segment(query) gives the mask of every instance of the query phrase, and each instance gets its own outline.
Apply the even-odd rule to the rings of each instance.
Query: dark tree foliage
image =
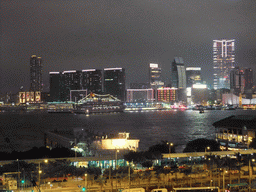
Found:
[[[212,140],[201,138],[202,139],[198,139],[191,141],[188,143],[187,144],[184,150],[182,151],[185,152],[204,152],[207,147],[210,147],[210,150],[208,151],[220,151],[220,146],[218,142],[214,140]]]
[[[50,151],[50,155],[52,158],[65,157],[75,157],[75,152],[67,148],[61,147],[57,148],[55,148]],[[81,153],[76,153],[77,158],[78,157],[81,157],[82,156]]]
[[[256,149],[256,138],[253,138],[252,142],[251,142],[249,147],[255,149]]]
[[[161,143],[149,147],[149,150],[140,152],[136,152],[132,151],[124,155],[124,159],[127,161],[132,162],[136,164],[140,163],[144,167],[151,167],[149,166],[148,166],[150,161],[157,159],[161,159],[162,157],[162,153],[170,153],[168,152],[174,153],[175,151],[175,147],[174,143],[172,146],[166,141],[161,141]]]
[[[101,175],[101,168],[99,167],[91,167],[87,168],[87,172],[86,170],[87,174],[88,174],[94,177],[94,181],[95,180]]]
[[[26,159],[39,159],[52,158],[71,157],[75,157],[75,152],[67,148],[61,147],[63,148],[55,148],[51,150],[48,148],[43,147],[37,148],[38,147],[33,147],[33,148],[29,150],[24,152],[20,152],[14,151],[12,153],[2,152],[0,154],[0,160],[7,160]],[[76,153],[77,157],[81,157],[82,156],[81,153]]]
[[[137,163],[135,164],[140,163],[144,161],[145,161],[144,152],[136,152],[132,151],[124,155],[124,159],[127,161]]]
[[[143,166],[141,167],[146,167],[147,168],[152,167],[153,164],[152,161],[146,161],[141,164]]]
[[[172,147],[169,143],[170,142],[165,141],[161,141],[161,143],[159,143],[150,147],[149,148],[148,152],[153,152],[153,153],[157,152],[162,154],[163,153],[175,153],[175,147],[173,143]]]
[[[75,175],[75,172],[77,168],[75,166],[71,165],[70,161],[64,160],[58,160],[54,161],[50,161],[47,163],[43,163],[41,164],[41,168],[45,174],[44,176],[47,177],[66,177],[68,175]]]

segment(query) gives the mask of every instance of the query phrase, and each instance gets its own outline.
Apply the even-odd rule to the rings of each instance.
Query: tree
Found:
[[[152,178],[152,175],[150,170],[146,170],[145,172],[144,170],[144,176],[143,176],[147,181],[147,185],[146,190],[148,190],[149,184]]]
[[[87,172],[88,175],[89,173],[90,178],[92,181],[93,184],[95,179],[96,181],[101,174],[101,168],[99,167],[88,167],[86,172]]]
[[[134,162],[135,164],[140,163],[146,160],[146,158],[144,156],[144,152],[138,152],[130,151],[130,152],[124,155],[124,159],[129,162]]]
[[[152,161],[146,160],[148,161],[144,161],[142,164],[142,167],[146,167],[147,168],[152,167],[153,164]]]
[[[253,138],[252,142],[251,142],[249,147],[255,149],[256,149],[256,138]]]
[[[165,141],[161,141],[161,143],[159,143],[150,147],[149,148],[148,152],[151,152],[156,153],[154,152],[163,153],[167,153],[172,152],[170,153],[175,153],[175,147],[173,143],[172,147],[169,142]]]
[[[184,153],[189,152],[203,152],[208,148],[206,147],[210,147],[210,151],[220,151],[220,145],[217,141],[213,140],[212,140],[201,138],[202,139],[198,139],[188,142],[184,150],[183,151]]]

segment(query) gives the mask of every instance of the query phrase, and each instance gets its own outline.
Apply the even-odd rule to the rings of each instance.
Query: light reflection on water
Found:
[[[132,137],[140,139],[140,149],[144,150],[149,148],[148,147],[161,141],[167,141],[172,142],[178,145],[176,151],[182,151],[186,143],[197,138],[206,138],[215,139],[215,130],[212,124],[216,121],[231,115],[245,114],[256,115],[256,111],[246,111],[242,110],[230,111],[206,111],[200,115],[198,111],[178,111],[157,111],[130,113],[132,112],[103,114],[91,114],[87,116],[83,114],[13,114],[1,114],[0,117],[1,124],[0,139],[0,151],[11,149],[14,150],[26,150],[31,147],[43,145],[43,134],[44,130],[69,130],[76,127],[82,127],[86,129],[90,129],[96,132],[109,134],[111,133],[124,132],[129,132]]]

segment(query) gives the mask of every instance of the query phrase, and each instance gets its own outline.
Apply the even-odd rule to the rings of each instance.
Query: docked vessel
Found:
[[[103,95],[92,93],[91,93],[79,101],[78,102],[78,103],[74,105],[74,112],[77,113],[87,113],[85,114],[92,113],[100,113],[119,112],[123,112],[125,108],[125,106],[122,101],[121,101],[115,97],[109,94]]]

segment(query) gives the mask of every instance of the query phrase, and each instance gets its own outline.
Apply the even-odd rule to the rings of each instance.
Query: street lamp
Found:
[[[39,175],[39,182],[38,187],[40,192],[40,175],[42,172],[40,168],[40,161],[39,163],[39,171],[38,169]],[[49,163],[48,162],[47,158],[46,160],[44,160],[45,163]]]
[[[116,149],[115,158],[115,169],[117,169],[117,154],[119,151],[120,150]]]
[[[86,191],[87,189],[87,172],[85,175],[85,185],[84,183],[85,186]]]
[[[225,191],[225,173],[228,173],[228,171],[224,169],[223,170],[223,191]]]
[[[205,149],[205,153],[210,150],[210,147],[208,145]]]
[[[168,148],[169,148],[169,153],[171,153],[171,150],[170,150],[173,146],[173,143],[171,143],[167,142]]]

